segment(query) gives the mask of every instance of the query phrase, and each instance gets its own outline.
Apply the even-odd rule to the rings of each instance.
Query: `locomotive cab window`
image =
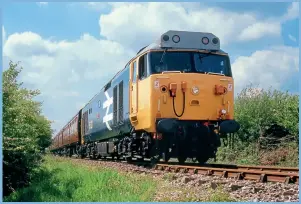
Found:
[[[211,73],[223,75],[230,77],[232,77],[230,62],[228,56],[212,54],[210,53],[205,53],[182,51],[165,51],[167,52],[161,51],[163,52],[150,52],[150,66],[151,74],[158,74],[164,71],[178,71],[186,73]]]
[[[135,83],[136,83],[137,71],[137,64],[135,60],[133,63],[133,67],[132,65],[133,69],[132,74],[132,82]]]
[[[146,54],[142,56],[139,59],[139,71],[138,76],[139,74],[139,80],[142,80],[146,78],[147,76],[147,56]]]
[[[232,77],[232,75],[230,65],[230,61],[228,56],[211,54],[201,53],[195,53],[194,55],[194,59],[195,67],[196,71],[201,73],[208,72],[219,74],[227,76]]]

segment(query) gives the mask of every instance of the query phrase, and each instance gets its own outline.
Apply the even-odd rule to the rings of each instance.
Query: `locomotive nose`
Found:
[[[159,84],[155,90],[154,94],[155,98],[158,98],[155,104],[158,107],[155,107],[157,118],[175,118],[181,120],[199,120],[214,121],[228,119],[233,119],[233,90],[228,88],[228,84],[229,82],[232,88],[232,83],[229,79],[225,80],[223,76],[200,74],[197,75],[189,73],[169,73],[156,77],[156,83]]]

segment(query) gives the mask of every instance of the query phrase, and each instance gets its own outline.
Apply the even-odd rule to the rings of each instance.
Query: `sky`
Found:
[[[19,62],[23,69],[20,78],[26,88],[39,89],[42,93],[37,99],[43,102],[43,114],[53,122],[52,128],[57,131],[63,127],[104,85],[118,71],[132,58],[139,49],[153,42],[163,33],[169,30],[181,30],[205,32],[211,32],[220,38],[221,48],[229,54],[235,82],[235,92],[237,93],[250,83],[257,85],[261,88],[273,88],[294,93],[298,92],[299,76],[299,3],[295,2],[263,3],[201,3],[197,2],[185,3],[97,3],[90,2],[79,3],[8,3],[3,10],[3,22],[2,33],[4,70],[8,68],[8,61]]]

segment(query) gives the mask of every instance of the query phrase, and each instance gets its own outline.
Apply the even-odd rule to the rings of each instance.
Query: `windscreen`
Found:
[[[167,52],[169,51],[163,52],[150,52],[150,58],[151,74],[161,73],[164,71],[178,71],[186,73],[206,73],[210,74],[211,73],[223,75],[227,76],[232,77],[231,69],[230,64],[229,58],[228,56],[212,54],[212,53],[187,52]]]

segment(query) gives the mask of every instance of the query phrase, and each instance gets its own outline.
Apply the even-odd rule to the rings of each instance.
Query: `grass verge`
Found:
[[[140,176],[136,174],[126,175],[109,168],[85,166],[63,159],[50,156],[46,156],[44,164],[38,172],[29,187],[19,190],[4,198],[4,201],[9,202],[9,201],[18,202],[22,201],[29,202],[79,202],[122,202],[129,201],[133,202],[138,201],[151,201],[155,193],[156,187],[156,182],[151,177],[145,176]]]

